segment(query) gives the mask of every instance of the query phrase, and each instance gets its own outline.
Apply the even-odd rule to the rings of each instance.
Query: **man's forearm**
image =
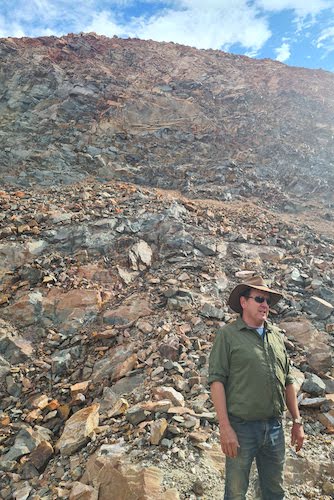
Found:
[[[226,397],[224,385],[218,381],[214,381],[211,385],[211,394],[213,403],[216,411],[219,424],[220,427],[225,426],[230,424],[228,416],[226,401]]]
[[[293,384],[288,384],[285,389],[286,403],[288,409],[293,419],[297,418],[301,417],[300,416],[297,399],[296,394],[296,392]]]

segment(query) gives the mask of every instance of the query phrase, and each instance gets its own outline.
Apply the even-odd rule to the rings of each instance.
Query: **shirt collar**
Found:
[[[247,325],[244,321],[240,315],[239,317],[236,321],[236,325],[239,330],[247,329],[248,330],[253,330],[255,329]],[[264,325],[265,331],[270,330],[270,324],[266,321],[265,320],[263,327]]]

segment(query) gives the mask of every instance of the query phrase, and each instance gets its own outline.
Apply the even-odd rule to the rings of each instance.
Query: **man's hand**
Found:
[[[240,447],[237,436],[234,430],[231,425],[226,425],[220,428],[220,438],[221,448],[224,454],[228,457],[235,458],[238,452],[238,448]]]
[[[295,448],[297,453],[301,448],[302,448],[304,440],[305,435],[304,434],[304,430],[302,425],[300,424],[296,424],[294,423],[292,427],[291,434],[291,445],[296,447]]]

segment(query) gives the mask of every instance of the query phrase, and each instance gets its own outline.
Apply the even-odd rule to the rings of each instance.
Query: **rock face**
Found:
[[[31,183],[47,185],[77,182],[93,175],[100,179],[115,179],[162,187],[175,188],[206,195],[211,192],[222,199],[239,194],[250,196],[256,194],[273,202],[273,194],[285,189],[292,194],[286,210],[293,210],[297,197],[308,191],[333,196],[329,185],[333,178],[333,152],[332,129],[334,109],[334,75],[328,72],[289,67],[271,60],[256,60],[212,50],[203,51],[179,45],[137,40],[110,39],[90,33],[77,35],[72,34],[61,38],[0,39],[0,56],[2,63],[1,98],[2,133],[0,139],[0,153],[1,177],[5,183],[27,186]],[[55,220],[62,220],[62,210],[55,214]],[[275,179],[276,186],[267,183]]]

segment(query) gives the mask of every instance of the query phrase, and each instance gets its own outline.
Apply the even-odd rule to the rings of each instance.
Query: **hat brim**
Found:
[[[271,306],[276,305],[283,296],[282,294],[276,291],[272,290],[265,286],[242,283],[234,288],[231,293],[228,300],[228,304],[232,310],[238,313],[242,313],[242,308],[240,304],[240,297],[247,289],[251,288],[263,291],[269,293],[271,301]]]

